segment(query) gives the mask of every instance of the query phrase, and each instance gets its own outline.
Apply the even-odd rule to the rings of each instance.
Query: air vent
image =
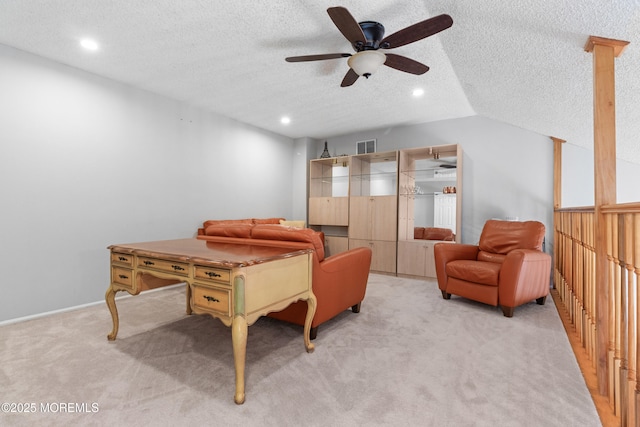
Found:
[[[372,153],[376,152],[376,139],[371,139],[373,140],[368,140],[356,142],[357,154],[361,154]]]

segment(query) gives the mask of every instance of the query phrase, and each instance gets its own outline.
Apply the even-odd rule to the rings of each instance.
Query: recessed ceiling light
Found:
[[[98,46],[97,42],[91,39],[83,39],[80,41],[80,45],[84,48],[88,50],[94,51],[98,50],[99,46]]]
[[[424,95],[424,90],[420,88],[415,88],[412,93],[414,97],[420,97]]]
[[[285,124],[289,124],[291,122],[290,118],[285,116],[281,118],[281,123],[287,125]]]

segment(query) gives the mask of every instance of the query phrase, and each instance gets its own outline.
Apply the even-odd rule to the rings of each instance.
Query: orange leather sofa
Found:
[[[414,227],[414,239],[428,240],[455,241],[455,235],[452,230],[448,228],[430,227]]]
[[[514,308],[534,300],[540,305],[544,304],[549,291],[551,268],[551,256],[541,251],[546,227],[542,223],[535,221],[516,222],[510,221],[488,220],[484,226],[478,245],[460,244],[435,244],[434,252],[438,285],[444,299],[450,299],[452,294],[495,306],[500,306],[505,317],[512,317]]]
[[[205,221],[196,238],[209,241],[227,243],[288,247],[295,249],[307,248],[314,249],[312,279],[313,291],[317,300],[316,311],[311,326],[310,339],[316,339],[318,326],[350,308],[354,313],[358,313],[365,295],[371,261],[372,252],[370,248],[357,248],[325,258],[323,233],[307,228],[290,227],[279,225],[280,217],[271,219],[223,220]],[[270,312],[269,317],[304,326],[307,309],[307,301],[298,301],[279,312]]]

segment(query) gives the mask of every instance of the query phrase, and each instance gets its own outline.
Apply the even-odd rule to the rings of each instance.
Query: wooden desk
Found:
[[[240,405],[245,401],[244,378],[248,326],[252,324],[261,316],[273,311],[280,311],[297,300],[307,300],[308,307],[304,328],[304,342],[307,352],[312,352],[314,348],[309,336],[311,324],[316,308],[316,299],[312,291],[312,250],[302,250],[272,247],[216,243],[195,239],[173,240],[108,246],[111,252],[111,282],[105,297],[113,322],[112,332],[107,337],[115,341],[119,326],[115,295],[118,291],[125,291],[132,295],[137,295],[142,291],[183,282],[187,283],[187,313],[208,314],[219,319],[227,326],[231,326],[236,380],[235,402]]]

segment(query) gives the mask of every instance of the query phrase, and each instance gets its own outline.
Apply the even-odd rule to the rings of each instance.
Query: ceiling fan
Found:
[[[378,52],[379,49],[392,49],[412,43],[435,34],[452,26],[454,20],[448,15],[442,14],[407,27],[384,38],[384,25],[374,21],[365,21],[358,23],[345,7],[332,7],[327,9],[328,14],[338,29],[351,44],[356,53],[336,53],[286,57],[286,62],[300,62],[344,58],[348,58],[349,70],[342,81],[341,87],[351,86],[361,76],[368,78],[381,64],[405,72],[418,75],[423,74],[429,70],[428,66],[406,57],[395,54]]]

